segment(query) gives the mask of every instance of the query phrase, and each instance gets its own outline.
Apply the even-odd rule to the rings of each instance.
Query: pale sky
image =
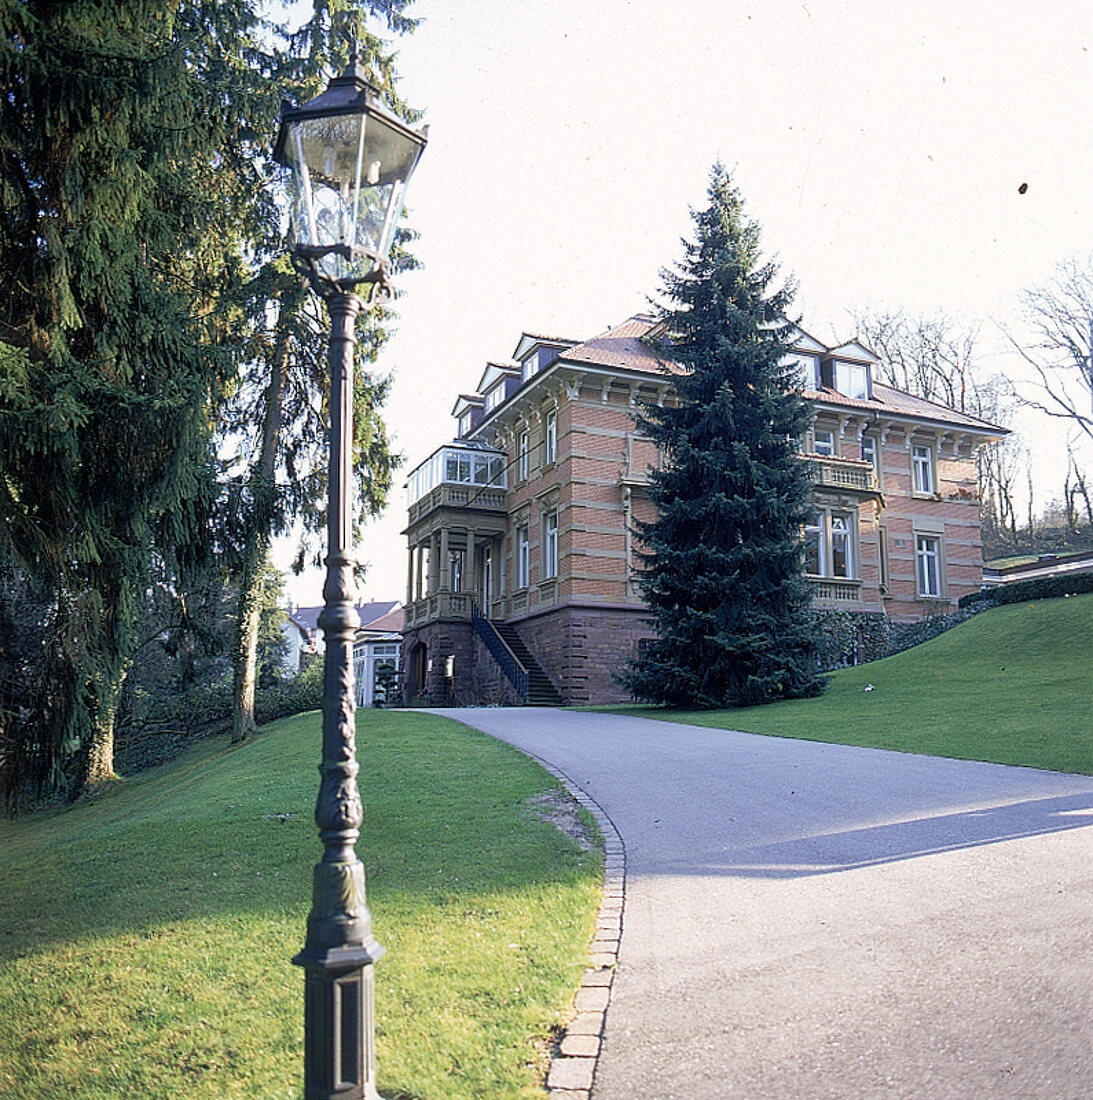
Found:
[[[704,206],[708,169],[718,158],[731,169],[766,248],[799,284],[796,306],[804,327],[822,340],[852,337],[848,311],[863,306],[950,315],[984,322],[980,348],[987,366],[1008,367],[994,324],[1015,320],[1017,291],[1043,281],[1059,259],[1093,252],[1093,145],[1088,134],[1093,92],[1093,8],[1076,0],[919,0],[901,4],[874,0],[415,0],[419,31],[395,43],[403,96],[426,115],[431,137],[409,191],[409,223],[421,235],[415,249],[424,269],[401,278],[398,331],[378,366],[395,374],[386,420],[406,460],[384,520],[370,526],[358,556],[371,564],[360,592],[369,599],[405,599],[405,473],[453,435],[451,409],[459,392],[472,392],[488,359],[510,358],[522,330],[585,340],[647,306],[691,231],[689,208]],[[289,580],[297,603],[321,604],[321,575]],[[1044,461],[1037,469],[1045,504],[1063,482]],[[1054,421],[1032,443],[1048,457],[1062,430]]]

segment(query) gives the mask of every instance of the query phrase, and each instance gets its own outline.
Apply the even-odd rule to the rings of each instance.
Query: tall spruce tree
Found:
[[[810,424],[811,412],[786,361],[790,289],[774,289],[776,266],[761,260],[759,228],[745,217],[742,199],[723,166],[711,169],[707,209],[692,214],[696,238],[685,245],[685,259],[674,272],[665,272],[664,353],[670,363],[678,404],[644,407],[638,427],[660,447],[661,465],[650,473],[650,497],[657,508],[657,519],[638,526],[645,548],[638,584],[654,616],[657,634],[632,662],[623,680],[637,699],[679,707],[745,706],[822,692],[803,564],[801,533],[811,486],[806,463],[798,455],[798,441]]]

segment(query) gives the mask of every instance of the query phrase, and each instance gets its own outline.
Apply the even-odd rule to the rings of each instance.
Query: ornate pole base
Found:
[[[324,950],[306,949],[292,960],[305,969],[305,1041],[304,1100],[378,1100],[375,1084],[374,1011],[373,1003],[374,971],[371,964],[382,954],[382,949],[344,947]]]

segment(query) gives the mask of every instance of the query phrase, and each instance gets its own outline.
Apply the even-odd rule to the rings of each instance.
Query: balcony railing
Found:
[[[870,463],[856,460],[825,456],[809,455],[813,481],[818,487],[840,489],[869,493],[878,491],[878,487],[874,469]]]
[[[495,512],[504,512],[506,503],[506,490],[502,488],[450,483],[442,483],[409,507],[409,520],[411,524],[436,509],[442,507],[464,508]]]
[[[813,600],[819,600],[837,602],[853,602],[859,600],[861,589],[861,582],[857,580],[848,580],[824,578],[809,578],[812,588]]]
[[[439,620],[470,621],[472,612],[472,595],[467,593],[438,592],[411,603],[404,608],[405,628],[409,629]]]

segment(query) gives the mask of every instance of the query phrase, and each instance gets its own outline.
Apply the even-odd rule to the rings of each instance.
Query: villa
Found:
[[[542,702],[583,704],[625,700],[614,675],[652,632],[634,577],[641,560],[634,522],[654,518],[646,490],[649,470],[659,461],[655,446],[637,431],[634,416],[641,405],[674,402],[672,367],[658,352],[656,319],[637,315],[585,342],[523,333],[510,360],[488,363],[474,393],[460,395],[454,407],[457,435],[411,472],[408,481],[408,590],[404,613],[404,698],[456,704]],[[874,376],[878,358],[858,341],[831,348],[796,328],[792,356],[815,414],[814,427],[801,442],[814,477],[813,511],[803,534],[815,608],[881,613],[895,620],[911,620],[949,609],[961,595],[979,588],[983,577],[975,451],[1006,433],[995,425],[881,384]]]

